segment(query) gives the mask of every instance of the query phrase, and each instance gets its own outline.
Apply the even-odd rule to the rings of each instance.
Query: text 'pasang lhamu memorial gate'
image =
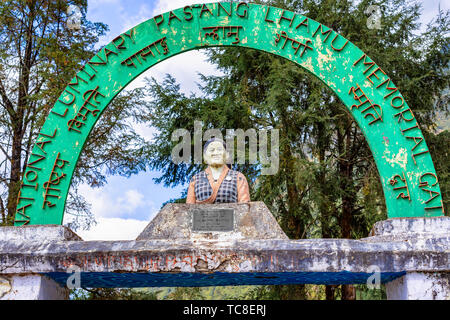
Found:
[[[443,202],[436,172],[420,127],[407,103],[383,69],[352,43],[326,26],[299,14],[273,7],[248,3],[223,2],[188,6],[156,16],[120,35],[98,52],[77,74],[57,100],[39,134],[22,179],[14,227],[0,227],[0,299],[67,299],[67,281],[78,269],[82,287],[144,287],[264,284],[365,284],[372,275],[386,285],[388,299],[449,299],[450,221],[444,214]],[[389,219],[375,223],[370,237],[358,240],[340,239],[289,240],[265,205],[260,202],[213,204],[167,204],[135,241],[84,241],[70,230],[62,226],[65,204],[73,173],[86,140],[104,110],[116,95],[138,76],[159,62],[189,50],[220,46],[233,46],[254,49],[274,54],[294,62],[317,77],[331,89],[348,108],[367,140],[380,174]]]

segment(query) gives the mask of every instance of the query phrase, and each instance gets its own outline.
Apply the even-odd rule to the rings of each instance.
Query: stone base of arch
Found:
[[[66,287],[62,286],[52,279],[46,276],[38,274],[12,274],[14,275],[0,276],[0,300],[67,300],[69,297],[69,291]]]
[[[386,284],[386,292],[388,300],[450,300],[450,272],[443,273],[427,272],[420,273],[418,272],[408,272],[408,273]]]

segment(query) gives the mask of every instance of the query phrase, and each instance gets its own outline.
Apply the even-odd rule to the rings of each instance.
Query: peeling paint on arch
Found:
[[[364,134],[372,152],[380,174],[389,217],[415,217],[440,216],[444,215],[442,198],[433,162],[418,124],[407,103],[382,69],[354,45],[319,23],[301,15],[274,7],[252,4],[225,2],[188,6],[159,15],[140,24],[120,35],[98,52],[78,73],[63,92],[51,111],[39,134],[39,138],[28,161],[19,196],[15,222],[17,226],[28,224],[62,224],[66,199],[73,173],[80,154],[89,135],[102,113],[116,95],[139,75],[161,61],[189,50],[220,46],[232,46],[255,49],[287,58],[312,73],[331,89],[347,107]],[[230,12],[230,16],[223,10],[218,11],[220,4]]]

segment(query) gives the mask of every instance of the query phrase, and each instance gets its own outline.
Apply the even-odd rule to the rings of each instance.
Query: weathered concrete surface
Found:
[[[374,226],[371,232],[371,237],[362,240],[372,242],[390,242],[388,241],[411,243],[434,243],[443,248],[448,253],[450,249],[450,244],[448,240],[450,233],[450,217],[433,217],[431,218],[395,218],[377,222]],[[419,272],[409,271],[404,275],[386,283],[386,291],[388,300],[450,300],[450,257],[447,257],[447,261],[443,261],[447,266],[443,272]],[[433,269],[434,266],[430,258],[428,262],[429,268]]]
[[[390,282],[386,283],[386,292],[388,300],[450,300],[450,272],[442,273],[423,273],[411,272]]]
[[[216,241],[195,242],[187,240],[103,241],[26,242],[14,241],[0,243],[0,271],[4,274],[12,273],[49,272],[65,272],[70,265],[78,265],[82,271],[99,272],[236,272],[295,272],[299,271],[320,272],[366,272],[372,264],[377,266],[384,272],[419,271],[449,271],[449,252],[450,235],[446,238],[396,242],[376,243],[358,240],[334,239],[288,240],[243,240],[230,242]]]
[[[13,226],[0,227],[0,242],[7,241],[23,241],[32,242],[65,241],[63,240],[72,241],[83,240],[71,230],[69,228],[59,225],[35,225],[33,226],[29,226],[11,227]]]
[[[415,218],[395,218],[382,221],[376,222],[372,229],[370,238],[365,238],[373,241],[378,241],[401,240],[413,238],[442,237],[450,234],[450,217],[445,216],[443,217]]]
[[[359,240],[339,239],[320,239],[298,240],[276,239],[248,239],[230,238],[226,240],[190,238],[174,239],[157,239],[126,241],[79,241],[70,236],[66,240],[60,236],[56,242],[52,236],[36,242],[33,228],[44,234],[54,226],[31,226],[22,239],[16,237],[8,241],[0,241],[0,273],[3,277],[12,275],[45,274],[63,286],[71,273],[67,273],[69,267],[78,266],[81,274],[82,286],[93,287],[189,286],[301,283],[330,284],[365,283],[372,274],[375,266],[380,272],[381,283],[386,283],[410,273],[450,273],[450,233],[441,228],[439,232],[422,232],[408,238],[386,235],[385,228],[376,229],[375,236]],[[0,233],[11,231],[8,229],[0,228]],[[403,223],[397,221],[387,223]]]
[[[69,290],[60,286],[57,282],[43,275],[15,275],[11,276],[0,276],[0,300],[65,300],[69,298]]]
[[[90,273],[143,273],[150,274],[175,273],[199,273],[208,274],[224,272],[237,275],[247,273],[317,273],[317,280],[327,283],[327,279],[320,280],[319,273],[345,273],[349,275],[368,272],[376,265],[382,273],[395,273],[397,277],[407,272],[449,272],[450,246],[450,236],[440,238],[414,239],[403,241],[376,242],[361,240],[333,239],[288,240],[275,239],[259,240],[236,240],[230,241],[208,240],[199,241],[183,240],[99,241],[49,241],[39,242],[24,240],[4,241],[0,242],[0,271],[3,275],[12,274],[47,273],[65,273],[69,267],[75,265],[79,267],[81,272]],[[240,277],[243,285],[246,278]]]
[[[137,240],[160,239],[181,239],[200,240],[204,239],[215,240],[261,239],[289,239],[279,226],[272,214],[264,203],[264,202],[237,203],[209,204],[179,204],[171,203],[166,205],[161,210],[137,238]],[[194,232],[191,230],[192,222],[192,210],[197,208],[207,209],[228,208],[233,209],[235,213],[234,226],[234,231],[230,232]]]

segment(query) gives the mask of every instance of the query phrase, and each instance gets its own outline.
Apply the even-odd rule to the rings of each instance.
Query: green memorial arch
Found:
[[[98,52],[77,74],[64,90],[52,109],[37,138],[22,179],[14,225],[62,224],[66,200],[75,167],[85,142],[103,111],[120,91],[139,75],[159,62],[186,51],[208,47],[232,46],[256,49],[283,57],[296,63],[317,77],[331,89],[347,107],[366,138],[378,168],[384,192],[389,218],[402,217],[431,217],[444,215],[444,207],[437,177],[431,157],[418,123],[407,103],[389,77],[372,59],[350,42],[326,26],[299,14],[278,8],[248,3],[223,2],[188,6],[159,15],[140,24],[120,35]]]

